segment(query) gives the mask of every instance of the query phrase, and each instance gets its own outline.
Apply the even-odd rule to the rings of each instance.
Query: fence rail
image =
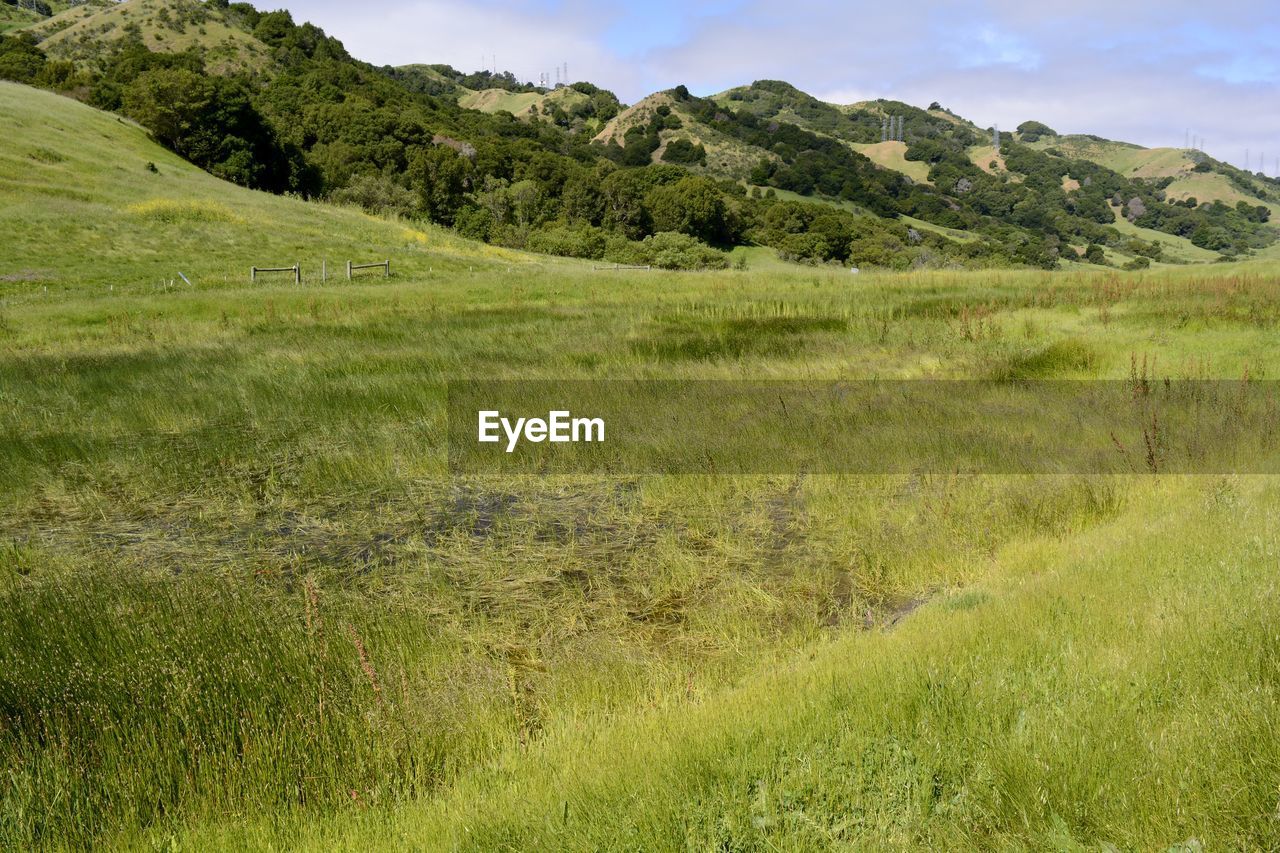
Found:
[[[301,284],[300,264],[296,264],[292,266],[270,268],[251,266],[251,281],[256,281],[256,277],[258,273],[274,272],[291,272],[294,274],[295,284]]]
[[[384,277],[389,277],[390,273],[390,262],[389,259],[382,262],[363,264],[354,264],[350,259],[347,263],[347,279],[351,281],[354,271],[382,267],[384,270]]]
[[[652,265],[631,265],[613,264],[615,265],[597,266],[593,266],[592,270],[652,270]]]

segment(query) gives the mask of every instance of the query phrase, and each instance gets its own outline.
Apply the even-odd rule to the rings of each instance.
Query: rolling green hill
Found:
[[[0,33],[19,27],[23,27],[43,20],[43,16],[30,9],[7,3],[0,3]]]
[[[603,145],[614,144],[626,148],[628,132],[638,131],[642,132],[656,121],[662,126],[657,135],[659,144],[651,154],[651,162],[661,162],[669,144],[676,140],[684,140],[702,147],[706,154],[705,162],[690,164],[690,168],[710,174],[736,180],[745,178],[753,166],[762,159],[777,160],[776,155],[744,143],[702,121],[691,112],[686,102],[678,101],[665,91],[647,97],[621,112],[601,128],[591,141]]]
[[[1180,175],[1191,170],[1196,163],[1189,152],[1178,149],[1165,148],[1149,149],[1127,143],[1117,142],[1086,135],[1068,135],[1064,136],[1042,136],[1030,145],[1040,150],[1055,149],[1069,156],[1092,161],[1122,174],[1135,177],[1154,178]]]
[[[487,113],[506,111],[520,118],[538,117],[549,114],[555,108],[570,109],[589,100],[586,95],[566,86],[548,91],[512,92],[501,89],[487,89],[463,94],[459,99],[459,104],[465,108]]]
[[[118,117],[41,90],[0,81],[0,112],[6,126],[6,144],[0,148],[0,230],[7,234],[0,269],[0,291],[29,293],[94,286],[146,290],[187,276],[197,288],[246,282],[250,266],[288,266],[301,262],[306,280],[317,280],[323,260],[330,276],[337,276],[347,260],[368,261],[391,259],[394,272],[408,274],[498,263],[525,263],[530,256],[464,241],[440,228],[383,220],[354,209],[296,200],[243,189],[221,181],[155,144],[141,128]]]
[[[79,3],[68,0],[0,0],[0,35],[8,30],[39,23],[69,8],[73,8]]]
[[[194,50],[203,57],[209,69],[217,73],[246,71],[261,72],[273,66],[268,48],[251,34],[235,13],[200,0],[124,0],[120,2],[93,2],[75,6],[28,28],[40,41],[42,48],[54,59],[65,59],[92,66],[100,62],[113,46],[126,39],[137,39],[150,50],[169,53]]]
[[[848,105],[836,105],[821,101],[782,81],[762,80],[747,86],[733,88],[712,97],[719,104],[736,109],[744,110],[759,118],[791,123],[809,130],[857,144],[876,144],[881,143],[885,119],[890,116],[901,116],[914,138],[945,138],[967,143],[978,140],[980,133],[975,126],[940,109],[926,110],[898,101],[884,100],[869,101]]]
[[[1233,207],[1240,202],[1255,205],[1260,202],[1271,207],[1274,212],[1280,211],[1280,185],[1216,160],[1198,151],[1170,148],[1148,148],[1087,135],[1048,136],[1030,143],[1034,148],[1096,163],[1123,175],[1161,182],[1169,198],[1184,202],[1189,196],[1202,203],[1219,201]]]

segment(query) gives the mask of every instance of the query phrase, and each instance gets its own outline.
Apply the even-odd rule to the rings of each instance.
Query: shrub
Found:
[[[28,33],[20,33],[14,36],[0,36],[0,79],[7,79],[22,83],[33,83],[44,69],[47,62],[45,55],[39,48],[34,37]]]
[[[597,259],[604,257],[607,242],[603,232],[597,228],[589,226],[557,226],[530,233],[525,246],[532,251],[566,257]]]
[[[604,254],[605,258],[616,263],[650,265],[665,269],[725,269],[728,265],[728,256],[689,236],[674,232],[661,232],[638,242],[624,240],[616,237],[609,240]]]
[[[1019,135],[1022,141],[1029,143],[1037,141],[1043,136],[1057,136],[1056,131],[1041,122],[1033,121],[1026,121],[1019,125],[1017,129]]]
[[[666,162],[689,165],[706,163],[706,152],[702,145],[694,143],[687,139],[680,138],[671,141],[663,152],[662,160]]]
[[[494,218],[488,209],[469,205],[460,209],[456,215],[454,223],[456,230],[461,236],[481,241],[489,241],[494,225]]]
[[[347,186],[336,191],[331,196],[332,200],[339,203],[355,204],[372,213],[383,215],[394,215],[409,216],[416,210],[417,199],[414,193],[386,176],[385,175],[357,175]]]

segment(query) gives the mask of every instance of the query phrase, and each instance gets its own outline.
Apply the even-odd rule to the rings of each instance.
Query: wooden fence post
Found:
[[[346,277],[349,282],[352,278],[352,263],[349,259],[347,262]]]

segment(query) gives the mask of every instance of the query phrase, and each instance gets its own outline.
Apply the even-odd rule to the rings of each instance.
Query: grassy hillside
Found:
[[[984,145],[971,147],[967,152],[970,162],[989,174],[998,175],[1009,173],[1003,157],[992,145]]]
[[[40,40],[42,49],[51,57],[92,65],[99,62],[112,45],[127,37],[136,37],[151,50],[159,52],[176,52],[193,49],[201,51],[210,70],[216,73],[247,70],[262,71],[272,66],[269,49],[244,28],[234,14],[198,0],[124,0],[120,2],[94,2],[72,7],[28,29]]]
[[[1280,197],[1273,195],[1266,199],[1261,199],[1256,192],[1245,192],[1225,175],[1220,173],[1212,173],[1190,172],[1177,177],[1167,188],[1167,193],[1170,198],[1181,200],[1191,197],[1202,203],[1220,201],[1232,207],[1241,202],[1251,205],[1265,204],[1271,209],[1274,222],[1280,223]]]
[[[927,163],[905,160],[906,143],[889,141],[870,144],[853,144],[853,148],[883,168],[891,169],[903,173],[918,183],[929,183],[928,179],[929,167]]]
[[[48,19],[53,15],[47,16],[41,12],[20,4],[14,0],[14,2],[0,2],[0,34],[12,29],[28,26]],[[74,5],[66,0],[45,0],[45,4],[52,13],[56,14]]]
[[[676,117],[679,126],[662,130],[659,135],[661,146],[651,155],[654,162],[660,161],[665,146],[675,139],[685,139],[702,146],[706,152],[706,161],[695,169],[717,175],[742,180],[752,167],[762,159],[777,159],[776,155],[743,143],[722,132],[708,126],[694,117],[684,105],[664,91],[649,96],[624,110],[603,125],[592,141],[601,144],[615,144],[626,147],[626,133],[634,128],[642,128],[650,124],[659,109],[667,110]]]
[[[43,19],[41,15],[31,10],[5,3],[0,3],[0,33],[16,28],[26,26],[39,21]]]
[[[1243,477],[893,475],[477,477],[449,473],[445,443],[446,381],[476,377],[731,379],[792,378],[1126,377],[1140,368],[1162,376],[1277,376],[1277,267],[1258,263],[1137,274],[1010,271],[882,273],[785,266],[688,274],[519,263],[525,257],[345,210],[232,188],[162,152],[129,123],[44,92],[3,85],[0,112],[15,142],[0,152],[0,509],[0,848],[165,847],[757,848],[1071,846],[1165,847],[1195,837],[1214,847],[1275,847],[1274,633],[1275,490]],[[315,281],[317,260],[392,256],[392,280]],[[308,281],[244,281],[249,263],[303,260]],[[183,270],[196,285],[158,286]]]
[[[1068,156],[1092,161],[1129,177],[1153,178],[1177,176],[1190,171],[1196,163],[1183,149],[1164,148],[1149,149],[1126,143],[1117,142],[1084,135],[1068,135],[1064,136],[1045,136],[1031,144],[1040,150],[1055,149]]]
[[[301,262],[306,280],[319,279],[322,261],[332,277],[350,260],[369,261],[391,258],[395,273],[419,275],[429,270],[526,261],[528,257],[462,241],[441,230],[377,219],[356,210],[314,204],[245,190],[220,181],[159,147],[138,126],[57,95],[0,81],[0,111],[8,130],[7,144],[0,151],[0,226],[8,236],[0,267],[0,287],[11,294],[98,287],[149,289],[185,275],[198,287],[218,287],[247,281],[250,266],[288,266]]]
[[[524,118],[531,107],[536,108],[542,101],[544,96],[536,92],[520,93],[497,89],[487,89],[482,91],[466,93],[459,98],[459,104],[463,107],[489,113],[505,111]]]
[[[745,110],[758,117],[791,123],[817,133],[860,145],[878,144],[882,139],[885,119],[890,116],[902,116],[914,138],[947,138],[967,143],[974,141],[977,129],[971,124],[942,110],[925,110],[900,102],[881,99],[848,105],[835,105],[821,101],[784,82],[766,80],[728,90],[712,97],[717,103],[738,110]]]
[[[1123,234],[1130,235],[1160,245],[1164,253],[1162,257],[1166,260],[1176,263],[1201,263],[1216,260],[1216,253],[1196,246],[1188,239],[1174,235],[1167,234],[1140,227],[1130,222],[1121,212],[1121,208],[1113,205],[1112,208],[1115,219],[1114,226]]]
[[[1127,176],[1153,179],[1172,178],[1167,188],[1168,197],[1180,201],[1192,196],[1201,202],[1220,201],[1233,207],[1241,200],[1253,206],[1262,201],[1270,205],[1274,213],[1280,210],[1280,196],[1272,186],[1254,176],[1221,163],[1198,152],[1171,148],[1149,148],[1082,135],[1042,137],[1031,145],[1039,150],[1051,150],[1099,164]],[[1197,164],[1204,162],[1209,171],[1196,171]]]
[[[491,113],[502,111],[510,112],[518,118],[527,119],[549,114],[550,110],[557,106],[567,109],[576,104],[586,102],[587,96],[572,89],[565,87],[543,93],[535,92],[511,92],[500,89],[489,89],[463,94],[459,99],[459,104],[465,108]]]

